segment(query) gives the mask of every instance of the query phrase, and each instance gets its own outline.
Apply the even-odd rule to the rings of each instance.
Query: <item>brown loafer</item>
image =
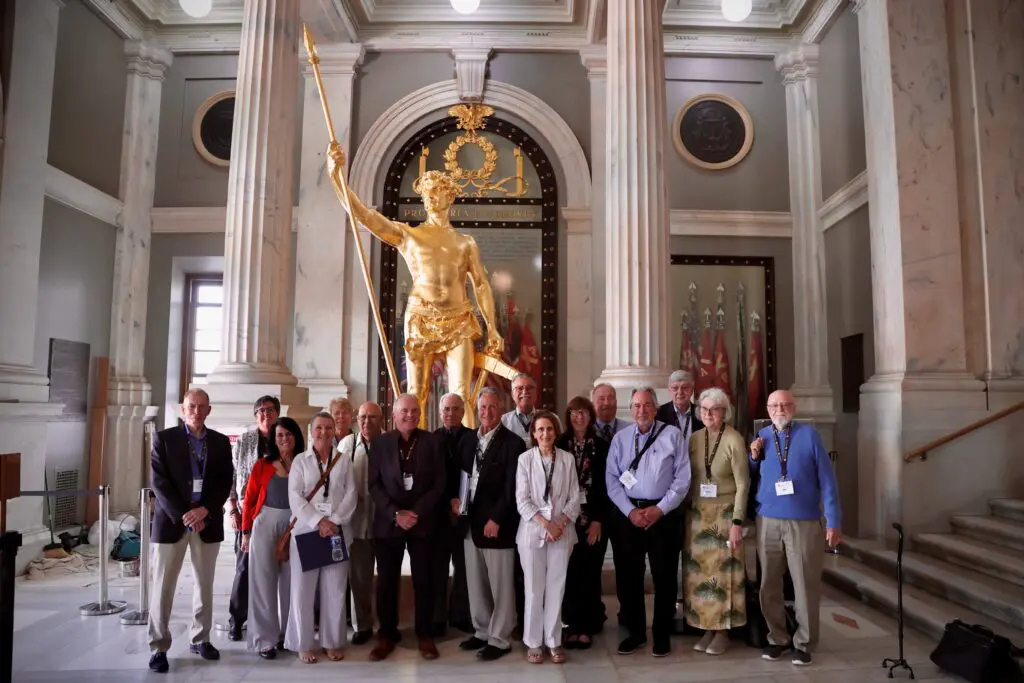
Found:
[[[382,637],[380,637],[376,646],[371,651],[369,654],[370,661],[381,661],[387,658],[395,649],[395,644],[389,639]]]
[[[424,659],[431,660],[439,658],[439,653],[432,638],[420,638],[418,646],[421,655]]]

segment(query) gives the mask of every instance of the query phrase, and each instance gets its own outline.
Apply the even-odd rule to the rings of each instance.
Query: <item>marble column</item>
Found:
[[[294,283],[292,263],[292,219],[297,107],[300,72],[298,59],[301,28],[298,0],[251,0],[245,4],[241,35],[230,168],[226,225],[222,353],[219,363],[207,379],[213,409],[209,422],[213,427],[235,433],[253,424],[252,402],[262,394],[279,395],[283,413],[303,422],[309,419],[308,390],[297,386],[297,380],[287,366],[287,349],[291,323],[287,310]]]
[[[342,370],[346,346],[344,318],[345,278],[347,255],[353,239],[347,217],[326,174],[326,151],[328,139],[317,83],[311,68],[307,65],[304,72],[305,86],[298,214],[293,365],[300,386],[308,388],[310,405],[326,407],[331,398],[350,394]],[[350,156],[354,75],[365,54],[361,44],[326,44],[319,46],[320,67],[337,137],[343,149]]]
[[[0,359],[0,453],[20,453],[21,485],[24,490],[42,490],[46,463],[47,421],[62,412],[63,405],[49,403],[48,378],[35,364],[39,272],[54,73],[60,9],[64,6],[60,0],[16,0],[14,7],[14,28],[11,34],[9,78],[7,82],[4,143],[0,181]],[[8,528],[23,533],[23,545],[16,562],[19,572],[49,538],[43,526],[44,501],[40,498],[18,498],[8,502]]]
[[[606,364],[606,317],[603,313],[606,309],[607,294],[604,287],[592,285],[605,282],[606,262],[606,239],[607,123],[606,119],[608,72],[606,45],[593,45],[582,49],[580,53],[583,64],[587,70],[590,92],[590,155],[592,190],[592,198],[590,212],[590,281],[588,306],[590,340],[589,379],[591,386]]]
[[[818,75],[818,45],[799,44],[775,58],[775,65],[782,75],[786,93],[789,184],[790,188],[790,209],[793,220],[792,252],[793,260],[795,334],[794,338],[795,380],[792,390],[800,405],[800,413],[815,420],[821,426],[834,421],[834,406],[828,374],[828,345],[824,266],[824,244],[818,210],[823,202],[822,193],[817,83]]]
[[[858,15],[867,154],[875,349],[875,373],[862,388],[858,435],[858,464],[861,495],[860,535],[891,535],[890,522],[902,521],[909,533],[946,527],[949,513],[963,511],[961,493],[975,494],[962,484],[946,489],[960,478],[947,469],[939,479],[933,478],[939,470],[917,465],[911,473],[903,458],[905,451],[975,420],[985,413],[984,385],[967,371],[964,296],[953,105],[951,101],[950,28],[943,0],[865,0],[854,5]]]
[[[670,322],[670,294],[668,290],[669,224],[664,159],[667,118],[661,3],[644,0],[622,0],[608,4],[606,133],[605,146],[608,162],[606,168],[606,366],[600,378],[618,388],[620,405],[628,405],[629,389],[640,384],[664,389],[668,373],[668,326]]]
[[[111,486],[111,511],[126,511],[138,508],[138,491],[144,484],[144,421],[156,417],[157,407],[152,405],[152,387],[143,373],[151,235],[151,211],[154,199],[161,99],[164,74],[172,61],[172,53],[149,41],[128,41],[125,45],[127,60],[127,82],[119,196],[124,206],[119,222],[116,246],[110,344],[111,375],[108,393],[108,432],[103,477]]]

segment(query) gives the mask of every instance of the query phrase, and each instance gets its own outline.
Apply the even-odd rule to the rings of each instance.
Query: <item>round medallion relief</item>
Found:
[[[225,168],[229,165],[235,102],[235,91],[225,91],[209,97],[198,109],[193,120],[193,142],[199,154],[208,162]]]
[[[678,152],[689,162],[704,169],[715,170],[725,169],[736,165],[748,154],[753,142],[753,123],[749,113],[738,101],[724,95],[704,94],[692,98],[684,104],[676,114],[673,124],[673,139]]]

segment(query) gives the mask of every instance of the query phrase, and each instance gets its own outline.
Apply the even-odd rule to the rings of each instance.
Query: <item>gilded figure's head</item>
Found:
[[[432,170],[426,172],[414,181],[412,189],[421,196],[425,208],[428,212],[435,211],[444,211],[452,204],[460,192],[460,188],[448,174],[437,170]]]

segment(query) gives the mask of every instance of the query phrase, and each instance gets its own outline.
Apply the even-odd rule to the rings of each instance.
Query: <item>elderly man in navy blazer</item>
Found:
[[[187,548],[190,552],[194,576],[193,618],[190,651],[208,660],[219,660],[219,652],[209,641],[212,623],[214,571],[220,545],[224,540],[223,510],[232,488],[234,475],[230,442],[226,436],[204,426],[211,409],[208,395],[202,389],[189,389],[182,404],[183,425],[160,431],[155,438],[151,455],[151,487],[157,500],[152,525],[152,557],[154,584],[150,599],[148,628],[151,657],[149,667],[153,672],[164,673],[168,670],[167,652],[172,642],[169,621],[175,590]]]
[[[368,475],[369,492],[374,504],[373,535],[378,571],[376,595],[379,626],[378,643],[370,653],[371,661],[382,661],[392,652],[400,636],[398,629],[399,595],[402,563],[405,551],[409,551],[414,594],[415,627],[420,653],[424,659],[435,659],[439,655],[433,639],[433,614],[436,586],[433,579],[435,572],[434,546],[440,541],[437,534],[438,507],[447,484],[445,452],[439,438],[430,432],[419,429],[420,407],[416,396],[404,394],[396,399],[393,409],[394,430],[381,435],[372,443]]]

